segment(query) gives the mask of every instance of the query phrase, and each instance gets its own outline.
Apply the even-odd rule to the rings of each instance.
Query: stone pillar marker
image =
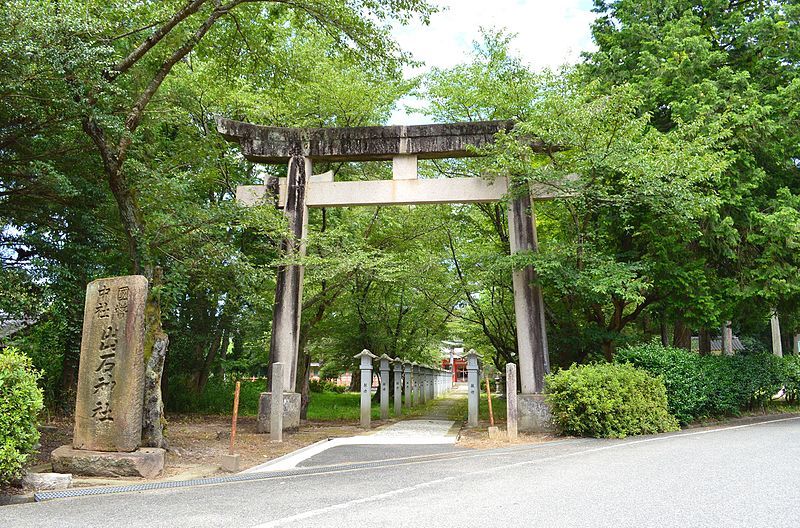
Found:
[[[466,354],[468,377],[468,426],[475,427],[478,425],[479,415],[478,416],[480,391],[478,373],[479,369],[478,360],[478,355],[473,348]]]
[[[413,402],[413,406],[418,406],[421,402],[421,391],[420,382],[421,376],[420,374],[421,368],[416,362],[412,362],[412,384]]]
[[[781,357],[783,356],[782,344],[780,330],[780,325],[779,316],[777,310],[773,310],[770,321],[771,325],[772,349],[774,355]]]
[[[140,446],[141,438],[144,380],[144,315],[148,289],[147,279],[143,276],[127,276],[93,281],[87,287],[76,403],[73,448],[85,450],[132,452]]]
[[[412,406],[412,402],[413,398],[412,391],[412,364],[407,362],[403,363],[404,381],[405,406],[409,410]]]
[[[366,349],[353,357],[360,360],[361,385],[360,410],[360,426],[368,430],[371,426],[371,402],[372,370],[373,368],[372,363],[376,356]]]
[[[402,384],[403,362],[398,358],[393,359],[394,385],[394,412],[397,417],[401,416],[402,412]]]
[[[380,358],[379,368],[380,370],[380,415],[382,420],[389,419],[389,386],[390,362],[393,360],[387,354],[383,354]]]
[[[51,455],[54,470],[59,472],[101,476],[136,476],[151,478],[159,474],[163,468],[165,453],[163,449],[141,448],[144,381],[144,368],[145,307],[148,293],[148,281],[144,276],[134,275],[99,279],[88,284],[86,292],[76,402],[73,444],[58,447]]]
[[[733,355],[732,332],[731,321],[726,321],[721,330],[721,346],[723,354],[729,356]]]
[[[274,442],[282,442],[283,422],[284,367],[284,363],[276,362],[272,366],[271,392],[270,427],[270,439]]]
[[[506,366],[506,395],[507,417],[507,432],[509,440],[515,440],[518,436],[517,413],[517,398],[516,365],[509,362]]]
[[[418,390],[419,398],[419,402],[423,404],[428,400],[427,390],[428,368],[420,365],[418,378],[419,378]]]

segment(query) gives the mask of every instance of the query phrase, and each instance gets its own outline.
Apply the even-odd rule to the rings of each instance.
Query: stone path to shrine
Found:
[[[243,473],[252,473],[268,471],[280,471],[300,467],[313,467],[406,458],[465,451],[455,446],[463,420],[453,420],[453,411],[464,406],[467,395],[466,384],[461,384],[429,405],[424,416],[407,419],[357,436],[331,439],[322,441],[279,458],[249,469]]]

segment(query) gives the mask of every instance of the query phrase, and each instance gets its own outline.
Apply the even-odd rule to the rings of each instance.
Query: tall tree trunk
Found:
[[[711,355],[711,336],[710,331],[706,328],[701,328],[699,335],[699,355]]]
[[[660,332],[661,342],[662,346],[666,347],[670,346],[669,326],[665,318],[662,317],[660,323]]]
[[[602,350],[604,357],[608,362],[612,362],[613,360],[615,349],[615,345],[613,340],[604,340],[602,343]]]
[[[210,344],[209,351],[205,358],[197,379],[196,391],[200,395],[204,390],[210,375],[211,368],[218,354],[222,341],[227,331],[228,330],[224,329],[220,333],[214,335]]]
[[[166,448],[168,444],[163,433],[165,424],[161,384],[165,361],[169,340],[161,325],[161,309],[158,288],[162,282],[162,272],[160,268],[156,268],[151,274],[151,285],[146,306],[145,319],[145,348],[144,352],[145,366],[145,379],[142,426],[142,445],[146,447],[157,447]]]
[[[682,319],[677,319],[674,324],[673,346],[677,348],[682,348],[691,351],[691,329],[687,327]]]

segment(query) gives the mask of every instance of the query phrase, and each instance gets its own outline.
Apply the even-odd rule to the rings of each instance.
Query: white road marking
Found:
[[[380,501],[387,498],[463,478],[467,476],[485,474],[506,470],[511,468],[537,464],[587,454],[618,448],[633,446],[646,443],[728,431],[787,421],[800,420],[800,416],[796,416],[760,422],[699,431],[695,431],[654,437],[592,448],[566,454],[553,456],[535,460],[519,462],[470,472],[454,477],[447,477],[428,481],[411,486],[400,488],[386,492],[311,510],[298,514],[255,525],[251,528],[272,528],[282,526],[335,511],[349,508],[357,505]]]

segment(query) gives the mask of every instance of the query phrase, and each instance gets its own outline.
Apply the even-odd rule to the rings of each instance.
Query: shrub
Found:
[[[0,350],[0,485],[20,476],[39,440],[39,433],[37,427],[37,416],[43,406],[42,392],[37,385],[40,374],[33,370],[30,359],[13,348]]]
[[[191,379],[187,377],[176,377],[170,380],[168,398],[165,406],[170,412],[185,413],[212,414],[228,415],[232,414],[236,380],[232,377],[226,380],[214,375],[207,382],[203,392],[198,394],[192,385]],[[245,379],[241,380],[239,406],[239,415],[256,415],[258,411],[260,393],[266,391],[267,382],[261,378],[254,381]]]
[[[664,347],[656,342],[627,347],[618,351],[614,361],[618,363],[629,363],[663,379],[666,389],[670,412],[683,424],[710,416],[738,415],[741,411],[764,403],[780,390],[785,378],[785,367],[782,360],[773,355],[760,353],[732,356],[704,356],[682,349]]]
[[[309,380],[309,388],[310,392],[318,393],[325,392],[343,393],[346,392],[348,387],[338,385],[333,382],[329,380]]]
[[[551,407],[554,422],[566,433],[583,436],[621,438],[630,435],[658,433],[678,429],[678,423],[668,410],[666,392],[663,382],[644,371],[627,364],[597,364],[578,366],[574,365],[570,368],[548,376],[546,382],[547,400]]]
[[[784,358],[785,364],[785,381],[784,385],[786,398],[789,403],[794,403],[798,401],[798,397],[800,397],[800,356],[787,356]]]

